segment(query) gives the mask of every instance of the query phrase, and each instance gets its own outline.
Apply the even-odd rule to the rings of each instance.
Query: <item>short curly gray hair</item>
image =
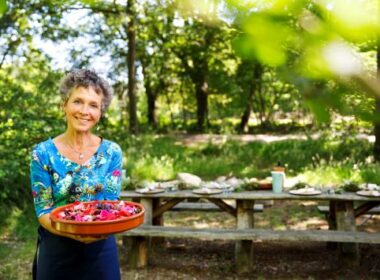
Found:
[[[96,72],[91,70],[85,69],[81,69],[77,70],[73,70],[63,77],[61,81],[59,90],[64,102],[66,102],[70,96],[71,92],[75,89],[79,87],[92,88],[99,94],[103,95],[101,110],[103,115],[109,106],[111,102],[113,95],[113,91],[111,87],[107,81],[99,76]]]

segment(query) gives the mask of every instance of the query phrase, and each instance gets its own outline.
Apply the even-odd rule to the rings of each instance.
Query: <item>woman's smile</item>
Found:
[[[77,87],[79,88],[74,89],[71,94],[64,107],[67,119],[68,128],[83,132],[89,131],[99,120],[101,115],[102,95],[100,95],[92,88]]]

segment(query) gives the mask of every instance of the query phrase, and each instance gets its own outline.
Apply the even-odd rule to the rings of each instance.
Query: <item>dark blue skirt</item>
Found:
[[[88,244],[83,243],[72,239],[55,235],[41,227],[38,230],[39,239],[34,269],[34,279],[41,280],[59,279],[72,280],[79,279],[92,280],[96,279],[103,280],[120,280],[120,275],[117,248],[115,238],[112,234],[107,239]]]

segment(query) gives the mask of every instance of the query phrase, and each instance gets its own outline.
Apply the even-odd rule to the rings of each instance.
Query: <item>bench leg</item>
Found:
[[[337,230],[346,231],[356,231],[355,216],[353,201],[335,201],[335,210],[336,224]],[[341,263],[346,265],[353,266],[359,266],[359,249],[357,243],[339,243],[339,259]]]
[[[235,256],[237,271],[239,273],[243,273],[250,272],[253,268],[253,244],[251,240],[247,241],[248,240],[242,240],[236,241],[235,248]],[[236,204],[237,214],[237,228],[240,229],[249,228],[253,228],[254,224],[253,207],[255,201],[247,201],[237,200]]]
[[[143,268],[147,266],[148,264],[149,240],[148,238],[139,236],[140,237],[123,237],[123,244],[125,249],[128,250],[127,255],[127,261],[128,265],[132,268]]]
[[[147,266],[148,262],[150,242],[150,238],[141,236],[133,237],[128,240],[123,240],[126,244],[126,245],[130,250],[127,255],[128,259],[127,261],[129,266],[133,268],[142,268]],[[144,206],[145,210],[144,221],[144,225],[152,225],[153,217],[153,199],[143,198],[145,199],[141,199],[140,203]]]

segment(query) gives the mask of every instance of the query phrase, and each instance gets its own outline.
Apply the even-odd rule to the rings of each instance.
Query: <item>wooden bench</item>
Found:
[[[180,202],[172,208],[171,207],[170,211],[222,211],[222,209],[216,205],[212,203],[204,202]],[[254,212],[257,213],[263,212],[264,207],[263,204],[255,204],[253,207]]]
[[[209,240],[221,239],[224,240],[250,240],[273,241],[306,241],[329,242],[362,243],[380,244],[380,235],[377,233],[372,233],[353,231],[317,230],[287,230],[283,231],[279,230],[259,229],[202,229],[179,227],[152,226],[144,225],[140,227],[120,234],[123,236],[134,237],[144,236],[142,237],[156,237],[179,238],[191,238]]]
[[[319,213],[323,214],[327,217],[329,215],[330,211],[330,207],[328,205],[324,206],[325,205],[319,205],[317,208],[319,212]],[[365,214],[373,215],[374,214],[380,214],[380,207],[375,207],[369,210]],[[363,214],[364,213],[356,213],[355,215],[356,217]]]
[[[238,274],[251,271],[254,264],[253,254],[254,250],[252,240],[295,241],[313,241],[338,243],[339,255],[339,262],[356,265],[359,258],[358,243],[380,244],[380,234],[375,234],[356,231],[355,217],[366,213],[371,209],[380,205],[380,198],[367,198],[352,193],[334,194],[323,194],[313,197],[295,196],[285,192],[280,194],[267,191],[232,193],[211,196],[195,194],[188,190],[183,190],[175,192],[168,192],[151,195],[125,191],[121,193],[123,197],[139,200],[146,210],[145,214],[144,225],[133,230],[121,233],[123,242],[128,248],[128,262],[134,267],[145,267],[148,263],[150,243],[156,242],[155,238],[171,237],[176,238],[223,239],[235,240],[235,261]],[[330,220],[334,222],[333,227],[328,230],[312,231],[308,230],[300,231],[279,231],[254,229],[254,203],[270,200],[281,201],[304,200],[327,201],[333,211],[329,213]],[[165,227],[162,218],[163,214],[185,200],[202,199],[214,204],[225,212],[236,218],[236,229],[198,229],[177,227],[175,228]],[[228,204],[231,201],[235,202],[237,206]],[[361,203],[356,207],[354,205]]]

